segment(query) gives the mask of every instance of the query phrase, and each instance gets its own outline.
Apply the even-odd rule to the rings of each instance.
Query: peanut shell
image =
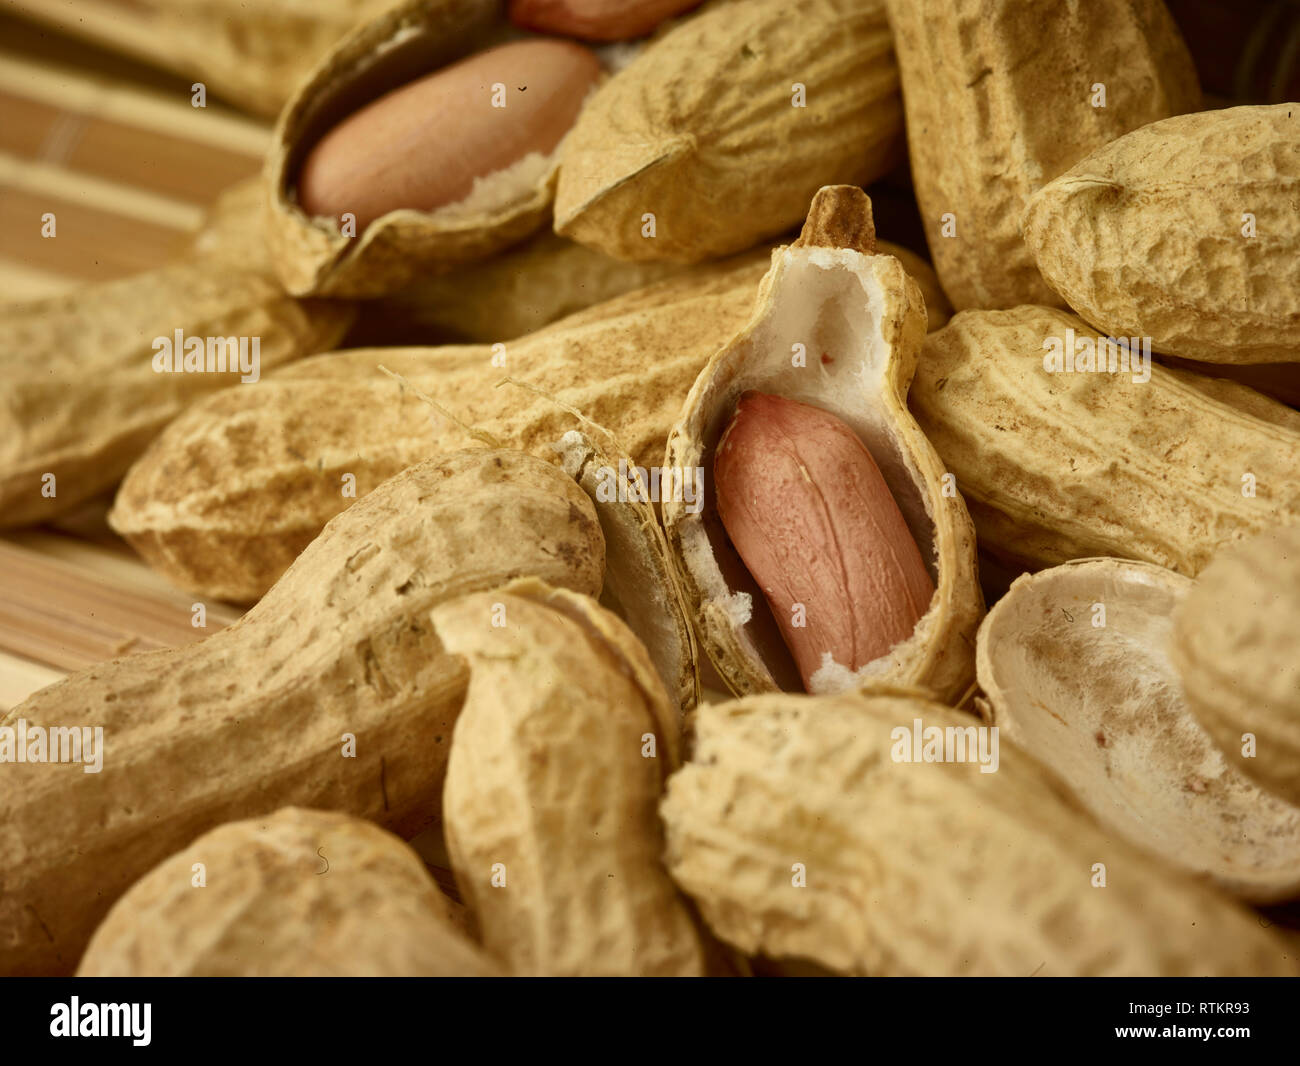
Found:
[[[430,459],[404,470],[328,525],[270,592],[239,621],[196,644],[123,658],[89,668],[38,692],[0,719],[0,725],[54,727],[85,723],[102,726],[108,747],[99,773],[86,773],[75,763],[5,763],[0,788],[0,974],[70,972],[100,917],[129,884],[183,844],[224,821],[257,816],[287,804],[343,811],[411,836],[436,818],[451,731],[468,679],[458,660],[447,656],[428,622],[428,610],[441,601],[530,574],[595,595],[604,577],[600,528],[588,498],[562,470],[520,452],[475,450]],[[345,734],[355,737],[355,758],[344,757]]]
[[[690,620],[690,611],[674,561],[656,514],[648,472],[638,471],[617,440],[604,428],[584,419],[581,428],[567,431],[554,447],[560,453],[564,470],[575,479],[591,500],[599,520],[606,550],[606,571],[599,602],[622,620],[643,643],[667,692],[684,712],[694,707],[700,698],[697,644]]]
[[[800,222],[810,197],[823,185],[840,182],[866,184],[890,171],[902,151],[902,108],[882,0],[747,0],[743,3],[714,3],[665,31],[593,95],[568,137],[556,195],[554,231],[619,259],[695,262],[741,251]],[[655,236],[644,236],[647,214],[654,215]],[[804,86],[804,105],[798,105],[797,84]]]
[[[1300,527],[1270,528],[1216,555],[1175,611],[1172,657],[1191,708],[1234,768],[1290,804],[1300,805],[1300,657],[1296,653],[1300,600]],[[1247,733],[1253,740],[1253,755],[1244,754]]]
[[[892,256],[900,261],[906,272],[917,284],[921,292],[927,316],[927,331],[932,332],[943,327],[952,317],[953,309],[942,288],[933,266],[921,256],[907,248],[887,241],[876,240],[876,254]]]
[[[1096,329],[1115,335],[1149,337],[1156,352],[1214,363],[1245,364],[1300,361],[1300,104],[1279,104],[1212,111],[1155,122],[1101,147],[1035,194],[1024,211],[1023,234],[1048,284]]]
[[[342,814],[287,807],[261,818],[224,824],[200,837],[152,869],[118,900],[93,936],[76,974],[82,977],[313,977],[496,976],[501,971],[456,926],[451,903],[440,891],[417,854],[398,838],[369,822]],[[201,888],[193,884],[195,864],[202,864],[205,882]]]
[[[342,474],[355,474],[358,496],[422,457],[465,446],[466,434],[377,370],[382,363],[498,439],[554,460],[552,445],[572,424],[572,416],[545,396],[498,384],[513,375],[609,428],[638,464],[659,465],[670,426],[699,369],[747,316],[766,255],[717,266],[602,304],[506,346],[503,365],[494,365],[490,347],[352,350],[309,362],[292,376],[274,376],[236,402],[201,405],[181,420],[138,462],[120,489],[110,522],[154,566],[179,586],[224,599],[251,602],[263,594],[328,520],[353,502],[340,491]]]
[[[844,666],[823,676],[820,691],[838,691],[870,678],[926,687],[943,699],[956,699],[972,684],[974,635],[984,607],[975,572],[975,533],[961,497],[944,492],[942,463],[907,410],[906,396],[927,322],[919,289],[895,258],[875,254],[870,202],[861,190],[839,185],[818,192],[799,241],[774,253],[752,318],[700,373],[669,439],[664,465],[671,469],[712,469],[717,443],[742,393],[750,389],[798,400],[833,414],[852,427],[870,451],[918,546],[937,591],[911,638],[853,674]],[[803,688],[760,589],[746,571],[720,525],[711,483],[701,511],[692,515],[683,502],[664,502],[664,524],[694,611],[698,636],[723,681],[736,694],[784,689],[798,691]],[[802,348],[805,365],[794,365]]]
[[[62,294],[0,308],[0,376],[5,380],[5,402],[0,407],[0,528],[51,521],[114,485],[168,422],[194,401],[223,389],[256,390],[263,380],[242,384],[238,372],[155,372],[156,337],[173,343],[177,329],[188,339],[247,337],[259,340],[259,375],[304,356],[329,349],[341,339],[354,317],[350,304],[288,297],[273,274],[262,242],[249,239],[247,229],[256,214],[246,185],[233,188],[218,204],[206,227],[195,237],[193,254],[161,267],[125,278],[89,284]],[[54,475],[53,496],[43,495],[46,474]]]
[[[670,263],[634,263],[616,260],[545,230],[518,246],[483,261],[470,264],[451,273],[420,278],[398,293],[362,305],[360,312],[390,324],[395,317],[412,333],[422,332],[441,342],[472,342],[487,343],[510,340],[541,329],[556,320],[683,272],[683,266]]]
[[[946,328],[926,337],[909,400],[918,421],[953,473],[972,513],[982,548],[1034,569],[1084,557],[1111,556],[1144,560],[1192,576],[1205,566],[1218,546],[1272,524],[1300,516],[1300,414],[1242,385],[1151,364],[1149,381],[1139,372],[1047,372],[1045,341],[1098,337],[1080,318],[1058,309],[1026,306],[1007,311],[959,311]]]
[[[1044,283],[1018,230],[1019,217],[1030,195],[1092,151],[1144,124],[1200,107],[1200,95],[1191,58],[1161,0],[1089,0],[1085,3],[1063,3],[1058,0],[886,0],[901,74],[913,179],[935,267],[954,308],[1000,308],[1029,303],[1057,303],[1056,294]],[[1098,85],[1104,86],[1106,106],[1095,106]]]
[[[507,30],[497,0],[405,0],[358,27],[327,54],[302,83],[279,116],[265,170],[268,201],[267,237],[278,274],[289,291],[297,295],[376,296],[399,290],[419,276],[485,258],[523,239],[547,222],[555,184],[558,152],[484,193],[430,212],[403,209],[389,212],[348,237],[337,219],[310,219],[295,200],[295,181],[305,155],[326,130],[385,92],[503,40]]]
[[[1100,823],[1173,866],[1208,877],[1228,891],[1254,902],[1288,899],[1300,892],[1300,809],[1264,792],[1220,751],[1191,711],[1206,695],[1181,684],[1171,661],[1173,615],[1191,606],[1193,580],[1149,563],[1106,559],[1079,560],[1019,578],[990,611],[978,634],[977,666],[985,718],[1009,740],[1053,770]]]
[[[457,882],[478,923],[485,947],[517,975],[584,976],[701,975],[705,954],[689,912],[661,864],[662,831],[655,808],[668,772],[677,765],[679,717],[644,649],[623,624],[588,598],[527,581],[443,604],[433,612],[433,623],[446,649],[465,658],[471,680],[454,738],[444,797],[446,838]],[[646,757],[650,736],[656,740],[655,756]]]
[[[666,826],[668,870],[718,936],[748,953],[810,961],[838,973],[877,976],[1295,975],[1300,972],[1296,951],[1263,929],[1253,913],[1097,828],[1029,757],[1009,743],[999,743],[997,772],[984,773],[979,762],[894,761],[916,726],[965,729],[979,724],[970,716],[921,699],[890,691],[817,697],[771,694],[700,707],[695,714],[693,760],[670,778],[661,811]],[[1105,865],[1105,887],[1097,887],[1096,863]]]
[[[662,280],[694,271],[701,278],[713,277],[717,268],[710,262],[693,268],[670,262],[631,262],[614,259],[547,231],[486,261],[460,268],[454,273],[422,278],[397,294],[360,304],[361,332],[372,329],[380,336],[393,336],[441,343],[506,341],[537,330],[563,317]],[[931,332],[945,324],[953,314],[932,267],[924,258],[901,246],[878,240],[878,253],[896,256],[922,289]]]

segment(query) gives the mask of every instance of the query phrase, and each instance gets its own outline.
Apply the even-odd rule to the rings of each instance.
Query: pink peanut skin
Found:
[[[856,671],[908,638],[928,607],[935,589],[919,550],[871,454],[854,432],[840,418],[804,403],[756,392],[746,392],[720,441],[713,466],[719,516],[738,554],[764,593],[807,689],[828,652],[836,663]],[[794,626],[792,607],[804,605],[806,625]]]
[[[533,152],[551,153],[572,126],[587,94],[601,75],[602,67],[593,52],[572,41],[533,39],[509,43],[478,53],[393,90],[347,117],[325,134],[306,156],[298,182],[298,197],[307,215],[337,218],[346,211],[355,214],[359,230],[388,212],[403,208],[430,211],[462,200],[472,191],[475,179],[500,171]],[[504,107],[494,106],[494,85],[505,86]]]

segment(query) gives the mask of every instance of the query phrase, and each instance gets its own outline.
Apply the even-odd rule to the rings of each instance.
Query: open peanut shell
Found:
[[[584,418],[580,428],[568,431],[555,446],[561,455],[564,469],[591,498],[605,539],[607,564],[599,603],[620,617],[641,640],[668,693],[683,713],[697,705],[700,695],[697,646],[689,619],[689,609],[665,538],[651,502],[645,498],[649,486],[634,482],[636,466],[609,432]]]
[[[265,170],[269,205],[267,236],[281,281],[294,295],[377,296],[395,292],[417,277],[485,257],[525,238],[548,221],[558,169],[559,148],[543,159],[538,153],[489,178],[466,199],[432,211],[401,209],[384,214],[350,237],[342,232],[338,219],[308,217],[296,199],[297,176],[307,153],[331,127],[369,102],[406,83],[513,36],[497,0],[407,0],[357,28],[325,56],[286,104],[277,123]]]
[[[975,536],[967,510],[937,455],[906,408],[906,396],[927,325],[921,290],[895,257],[876,254],[870,199],[856,186],[828,186],[817,192],[799,240],[775,251],[749,324],[708,363],[693,387],[668,441],[665,465],[670,469],[711,471],[718,441],[744,391],[756,390],[807,403],[843,419],[870,451],[916,542],[936,590],[910,637],[854,673],[847,667],[820,671],[817,692],[844,691],[870,680],[918,687],[946,702],[960,700],[974,681],[974,635],[984,609],[977,578]],[[663,503],[664,525],[685,584],[698,636],[724,682],[737,694],[779,690],[802,691],[803,685],[763,594],[728,539],[719,519],[711,476],[706,476],[703,507],[694,515],[682,501]],[[807,356],[799,366],[791,354],[801,345]]]
[[[1300,892],[1300,809],[1264,791],[1230,763],[1192,713],[1171,656],[1174,614],[1195,586],[1193,580],[1150,563],[1101,558],[1079,560],[1019,578],[989,613],[978,634],[977,674],[984,697],[976,702],[984,718],[1055,773],[1101,824],[1176,866],[1206,876],[1230,892],[1259,903],[1289,898]]]

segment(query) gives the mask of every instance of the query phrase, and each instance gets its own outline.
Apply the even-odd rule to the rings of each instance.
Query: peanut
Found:
[[[1292,898],[1300,888],[1300,809],[1262,791],[1245,774],[1253,761],[1226,759],[1192,714],[1199,704],[1226,705],[1222,691],[1207,701],[1204,688],[1181,683],[1171,658],[1171,619],[1180,613],[1197,618],[1193,580],[1149,563],[1104,559],[1080,560],[1019,578],[990,611],[977,637],[977,668],[985,719],[1058,776],[1099,822],[1148,852],[1248,900],[1267,902]],[[1231,684],[1270,683],[1279,671],[1256,674],[1242,661],[1243,676]],[[1233,662],[1225,648],[1208,661],[1217,665]]]
[[[1230,765],[1278,796],[1300,807],[1300,658],[1296,653],[1297,620],[1300,616],[1300,527],[1271,528],[1218,554],[1200,574],[1194,587],[1175,611],[1171,654],[1191,709],[1222,750]]]
[[[619,259],[695,262],[743,250],[800,222],[809,199],[821,185],[838,182],[864,185],[890,171],[902,149],[901,106],[884,8],[879,0],[748,0],[744,3],[712,5],[651,41],[631,63],[594,93],[567,140],[555,201],[555,231]]]
[[[382,9],[338,44],[298,87],[281,112],[263,174],[269,208],[265,233],[277,274],[290,294],[374,298],[398,291],[417,279],[485,258],[520,241],[549,223],[560,153],[553,140],[549,151],[528,151],[563,132],[558,120],[582,101],[582,76],[561,78],[562,94],[546,102],[510,69],[501,69],[483,49],[501,41],[508,27],[500,0],[398,0]],[[334,146],[326,177],[342,183],[334,192],[363,201],[358,219],[314,218],[300,204],[298,188],[304,162],[323,134],[371,104],[378,108],[384,128],[363,120],[364,147],[394,165],[380,175],[343,140]],[[578,75],[596,62],[579,45],[531,40],[507,46],[506,56],[524,56],[531,70],[539,54],[547,60],[537,72],[552,67]],[[388,210],[399,205],[390,197],[455,195],[477,176],[470,194],[431,210]],[[453,110],[421,116],[417,96],[429,92]],[[370,173],[381,195],[374,203],[365,184]],[[354,212],[359,205],[327,202],[324,208]],[[428,140],[422,130],[451,137],[441,143]],[[416,166],[398,158],[408,149],[415,151]],[[525,113],[541,123],[534,139]],[[401,143],[393,139],[394,128],[413,139]],[[386,211],[363,225],[367,211]],[[378,99],[395,90],[397,104]],[[507,107],[492,108],[493,96]],[[427,76],[426,85],[411,84]]]
[[[762,589],[809,692],[813,677],[829,660],[855,672],[907,639],[929,606],[935,588],[911,534],[870,453],[844,421],[808,405],[760,393],[744,393],[714,455],[714,476],[718,513],[735,548]],[[807,616],[795,620],[795,610],[801,607]]]
[[[465,446],[464,432],[438,418],[431,427],[429,408],[377,371],[382,363],[453,408],[461,417],[504,441],[553,459],[552,444],[571,426],[571,418],[551,401],[516,388],[497,386],[511,374],[570,404],[613,432],[638,464],[659,465],[665,439],[691,383],[711,354],[744,322],[768,257],[762,253],[735,263],[720,264],[589,309],[505,348],[503,367],[490,347],[351,351],[312,361],[293,377],[272,376],[236,402],[201,405],[177,420],[131,471],[119,492],[110,521],[142,555],[176,584],[223,599],[253,601],[263,594],[330,518],[353,502],[340,493],[340,476],[354,473],[360,495],[420,458]]]
[[[1102,146],[1034,195],[1024,212],[1023,235],[1048,283],[1090,324],[1110,335],[1149,337],[1156,352],[1216,363],[1300,362],[1300,179],[1300,110],[1292,103],[1268,107],[1240,107],[1172,118],[1154,123]]]
[[[129,884],[179,847],[223,821],[256,816],[288,803],[346,811],[410,835],[436,818],[450,735],[468,681],[462,666],[444,652],[427,619],[432,605],[528,573],[594,594],[601,586],[604,544],[589,500],[567,474],[537,459],[516,452],[481,450],[427,460],[395,476],[329,525],[266,596],[235,625],[181,649],[144,653],[91,668],[36,693],[5,716],[0,724],[48,729],[87,721],[102,727],[110,745],[98,774],[69,763],[5,762],[0,784],[0,973],[69,972],[100,917]],[[347,735],[355,738],[355,758],[344,757]]]
[[[260,386],[262,372],[329,348],[342,338],[353,316],[348,304],[296,300],[286,295],[272,273],[262,240],[249,241],[247,231],[258,212],[242,186],[229,193],[197,238],[194,253],[157,269],[0,310],[0,375],[5,381],[5,400],[0,405],[0,528],[53,520],[114,485],[159,432],[190,403],[221,390],[246,391]],[[153,366],[159,337],[174,345],[178,329],[186,342],[198,340],[208,352],[218,338],[229,370],[160,372]],[[250,369],[256,344],[258,382],[241,383],[240,356],[240,337]]]
[[[873,679],[921,687],[946,699],[958,700],[974,680],[973,640],[984,607],[975,574],[974,532],[964,504],[906,406],[906,394],[927,322],[920,290],[896,258],[877,254],[870,201],[860,188],[835,185],[818,191],[798,241],[775,252],[751,319],[702,370],[670,435],[664,465],[671,470],[714,469],[716,486],[697,508],[674,499],[663,502],[665,531],[678,563],[700,640],[722,680],[735,693],[778,690],[840,691]],[[789,489],[772,473],[779,460],[759,458],[773,451],[777,429],[760,426],[760,440],[717,458],[720,439],[746,392],[768,393],[777,409],[816,408],[802,417],[819,425],[816,447],[780,441]],[[867,478],[874,463],[870,501],[837,497],[839,472],[828,471],[848,455],[856,476]],[[914,557],[900,564],[885,603],[872,583],[880,577],[876,550],[908,548]],[[885,535],[871,530],[869,545],[860,542],[872,501],[888,502],[894,513]],[[726,536],[727,513],[748,508],[765,526],[742,526],[734,544]],[[833,457],[813,455],[833,441]],[[728,488],[727,478],[740,477],[740,489]],[[743,411],[737,432],[747,436]]]
[[[701,0],[510,0],[509,17],[516,25],[532,31],[557,34],[595,41],[618,41],[639,37],[649,33],[660,23],[700,5]]]
[[[667,772],[677,765],[678,716],[640,643],[620,621],[588,599],[530,581],[444,603],[433,612],[433,624],[448,651],[466,658],[470,687],[453,738],[444,799],[446,837],[458,885],[476,918],[486,948],[518,975],[694,975],[703,972],[703,950],[691,917],[661,864],[662,832],[655,809]]]
[[[193,841],[138,880],[114,905],[93,936],[76,973],[82,977],[323,976],[494,976],[500,972],[475,944],[457,930],[449,899],[442,895],[417,855],[403,841],[370,823],[344,815],[286,807],[259,819],[224,824]],[[196,863],[202,865],[204,884],[194,885]]]
[[[1256,916],[1190,877],[1176,873],[1109,834],[1059,794],[1055,782],[1011,744],[1000,744],[997,772],[985,773],[977,762],[894,761],[901,743],[909,744],[916,725],[967,730],[978,723],[971,716],[897,692],[818,697],[774,694],[703,706],[694,715],[694,758],[670,778],[661,811],[666,827],[668,868],[715,934],[747,953],[810,961],[840,973],[879,976],[1064,975],[1294,975],[1300,972],[1293,949],[1261,928]],[[1106,887],[1097,887],[1097,862],[1106,865]]]
[[[945,328],[926,337],[910,398],[913,412],[960,485],[985,550],[1035,569],[1089,556],[1114,556],[1149,561],[1193,577],[1221,545],[1270,525],[1300,518],[1300,477],[1294,457],[1300,453],[1300,414],[1242,385],[1151,364],[1148,371],[1130,359],[1128,370],[1109,371],[1049,372],[1044,364],[1073,337],[1081,360],[1086,359],[1085,340],[1109,368],[1105,342],[1077,316],[1042,306],[1009,310],[959,312]]]
[[[948,297],[957,310],[1058,302],[1040,276],[1018,230],[1019,215],[1031,193],[1091,152],[1129,130],[1200,106],[1200,96],[1191,59],[1161,0],[1090,0],[1085,4],[1044,0],[886,0],[902,79],[912,175],[935,267]],[[1105,64],[1099,71],[1079,56],[1094,58],[1103,41]]]
[[[531,153],[550,154],[571,126],[585,96],[601,73],[600,63],[589,50],[567,41],[531,40],[500,45],[439,70],[391,92],[361,109],[327,132],[305,158],[298,185],[299,200],[308,214],[336,218],[349,211],[355,215],[358,231],[389,212],[404,209],[431,211],[468,197],[477,179],[504,169]],[[493,103],[493,84],[506,85],[505,107]]]

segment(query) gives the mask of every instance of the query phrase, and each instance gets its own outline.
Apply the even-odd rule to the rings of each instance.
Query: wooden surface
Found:
[[[82,282],[114,278],[144,270],[178,254],[220,190],[259,171],[269,132],[265,125],[212,102],[205,109],[191,106],[188,83],[132,68],[123,61],[10,19],[0,19],[0,224],[0,291],[6,301],[28,299],[60,291]],[[41,218],[48,211],[57,217],[57,237],[42,236]]]
[[[270,134],[266,125],[211,102],[202,110],[191,105],[188,80],[159,74],[122,58],[5,16],[0,24],[0,306],[146,270],[181,253],[208,206],[226,186],[257,173]],[[100,500],[51,529],[28,530],[0,537],[0,710],[16,705],[32,692],[77,669],[108,658],[197,640],[234,620],[239,612],[222,604],[206,603],[206,629],[191,625],[193,598],[169,586],[108,530],[103,518],[110,500]],[[57,217],[57,237],[43,238],[41,218],[50,211]]]

